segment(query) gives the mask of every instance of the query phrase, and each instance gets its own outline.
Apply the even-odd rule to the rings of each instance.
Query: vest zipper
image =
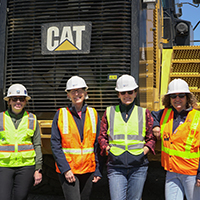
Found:
[[[17,129],[16,124],[17,126],[17,119],[15,119],[15,121],[14,125],[16,130],[15,133],[15,152],[18,152],[18,134],[17,131],[18,133]],[[17,159],[16,157],[15,159]]]
[[[128,151],[127,142],[127,124],[126,122],[125,129],[125,151]],[[126,157],[125,160],[126,158],[126,166],[128,164],[127,157],[127,153],[125,153]]]

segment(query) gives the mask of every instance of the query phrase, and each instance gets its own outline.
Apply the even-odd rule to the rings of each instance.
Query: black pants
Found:
[[[6,167],[0,167],[0,199],[3,200],[26,200],[27,198],[30,187],[33,185],[33,177],[35,169],[35,166],[27,166],[23,167],[12,167],[14,168]]]
[[[76,181],[73,183],[69,183],[65,178],[63,174],[59,174],[59,177],[64,195],[65,196],[65,200],[89,200],[92,189],[93,183],[92,181],[94,176],[93,174],[95,173],[87,173],[85,174],[75,174]]]

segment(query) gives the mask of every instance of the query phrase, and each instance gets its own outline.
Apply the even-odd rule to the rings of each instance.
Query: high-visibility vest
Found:
[[[94,172],[96,167],[95,157],[94,150],[94,145],[96,137],[96,134],[97,130],[96,130],[98,118],[97,120],[97,113],[95,109],[93,108],[87,107],[86,110],[84,126],[83,135],[83,139],[82,143],[81,140],[79,132],[75,121],[69,109],[67,108],[61,108],[59,112],[58,121],[58,127],[60,132],[62,149],[65,155],[66,159],[69,164],[71,169],[74,174],[82,174],[92,172]],[[56,163],[56,170],[59,174],[60,172]]]
[[[0,113],[0,166],[3,167],[14,167],[27,166],[34,165],[35,163],[35,157],[36,155],[32,141],[32,138],[36,129],[36,116],[33,114],[25,111],[20,123],[17,129],[16,129],[12,120],[10,116],[9,115],[8,111],[5,111]]]
[[[179,125],[173,133],[173,123],[174,113],[171,108],[169,109],[165,108],[160,122],[161,130],[161,140],[162,138],[161,147],[161,163],[165,170],[172,172],[189,175],[196,175],[199,164],[199,157],[200,155],[199,151],[200,143],[200,112],[194,109],[188,113],[185,122]]]
[[[108,128],[107,133],[109,137],[110,152],[117,156],[118,156],[125,152],[126,151],[130,152],[133,155],[138,155],[142,153],[145,142],[146,128],[146,109],[135,105],[133,110],[127,122],[124,121],[121,114],[120,110],[119,105],[117,106],[112,106],[107,108],[106,111],[107,118],[108,124]]]

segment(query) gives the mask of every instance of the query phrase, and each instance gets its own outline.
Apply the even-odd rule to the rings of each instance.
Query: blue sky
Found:
[[[200,4],[198,8],[195,7],[188,4],[183,4],[182,9],[182,16],[180,18],[185,20],[190,21],[193,27],[194,28],[196,24],[200,21]],[[194,40],[200,40],[200,23],[195,30],[194,33]],[[188,2],[193,4],[193,1],[191,0],[179,0],[179,3]],[[193,44],[195,45],[200,45],[200,42],[196,43]],[[199,4],[195,4],[193,5],[197,5]]]

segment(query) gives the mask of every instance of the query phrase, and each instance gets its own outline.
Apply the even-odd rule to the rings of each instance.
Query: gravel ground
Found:
[[[145,184],[143,193],[142,200],[164,200],[164,188],[165,172],[158,161],[151,161],[149,165],[149,168],[147,178]],[[109,193],[108,182],[106,176],[106,170],[104,170],[105,172],[102,179],[97,183],[94,185],[93,190],[91,197],[91,200],[110,200]],[[28,200],[64,200],[64,196],[49,195],[33,193],[29,195]]]

